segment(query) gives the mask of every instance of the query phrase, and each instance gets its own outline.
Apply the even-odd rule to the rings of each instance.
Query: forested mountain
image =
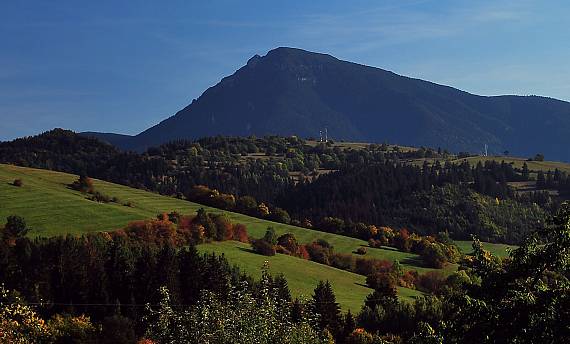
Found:
[[[262,57],[256,55],[249,60],[245,66],[207,90],[197,99],[173,116],[134,137],[89,133],[125,149],[143,150],[175,139],[222,135],[297,135],[301,137],[315,137],[326,127],[332,139],[346,139],[370,142],[387,142],[417,146],[441,147],[454,151],[480,152],[487,143],[492,153],[507,150],[517,155],[528,156],[541,152],[553,160],[570,160],[570,153],[566,148],[570,143],[570,103],[538,96],[477,96],[457,89],[403,76],[381,69],[339,60],[331,56],[290,48],[277,48]]]

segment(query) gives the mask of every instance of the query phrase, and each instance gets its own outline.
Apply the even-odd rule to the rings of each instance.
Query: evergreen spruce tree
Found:
[[[331,333],[336,334],[339,328],[340,320],[340,308],[335,296],[331,285],[329,281],[324,282],[320,281],[314,291],[313,300],[313,305],[315,313],[319,314],[319,325],[322,330],[328,329]]]
[[[342,335],[342,339],[345,340],[356,328],[356,323],[353,315],[352,314],[350,310],[349,310],[346,314],[344,318],[343,330]]]
[[[279,274],[278,276],[274,278],[272,285],[272,286],[274,290],[278,301],[283,302],[290,303],[292,299],[288,285],[287,281],[283,275],[284,274]]]
[[[545,176],[543,171],[538,171],[537,176],[536,187],[540,189],[545,187],[546,185],[546,181]]]
[[[525,181],[529,180],[530,174],[530,172],[527,164],[526,161],[523,165],[522,170],[522,176]]]

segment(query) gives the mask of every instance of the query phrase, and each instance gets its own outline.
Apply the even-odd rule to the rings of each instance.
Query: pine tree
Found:
[[[529,180],[530,174],[530,172],[527,164],[526,161],[523,165],[522,170],[522,176],[525,181]]]
[[[367,296],[365,300],[365,305],[370,308],[373,309],[379,306],[385,307],[387,306],[391,306],[398,303],[397,290],[392,286],[387,283],[379,283],[373,293]]]
[[[346,314],[344,318],[343,330],[342,335],[343,339],[346,339],[356,328],[356,323],[354,317],[351,312],[350,309]]]
[[[292,299],[290,291],[288,287],[288,285],[287,281],[283,275],[279,274],[273,281],[272,286],[274,290],[278,300],[283,302],[290,303]]]
[[[320,318],[319,325],[322,330],[328,329],[330,332],[338,331],[340,322],[340,308],[335,296],[331,285],[329,281],[324,282],[320,281],[314,291],[313,300],[313,305],[315,313],[319,314]]]
[[[179,277],[180,281],[181,303],[186,304],[194,304],[199,298],[200,294],[200,290],[203,284],[203,279],[201,271],[200,257],[199,257],[196,249],[193,245],[188,248],[183,249],[178,253],[180,269]]]
[[[545,187],[546,181],[545,176],[543,171],[538,171],[536,185],[537,188],[541,189]]]
[[[272,245],[276,245],[277,243],[277,235],[273,227],[268,227],[263,239],[264,240],[268,243]]]
[[[302,321],[304,314],[304,309],[305,305],[297,298],[292,302],[291,311],[291,318],[293,322],[298,322]]]

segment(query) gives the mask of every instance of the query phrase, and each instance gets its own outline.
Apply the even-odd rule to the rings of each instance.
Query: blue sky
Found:
[[[397,73],[449,85],[478,94],[535,94],[570,100],[570,30],[568,23],[570,4],[566,1],[331,1],[15,1],[0,3],[0,141],[60,127],[81,131],[89,130],[135,134],[175,113],[225,76],[231,74],[255,54],[264,55],[268,50],[280,46],[288,46],[329,53],[339,58],[391,70]]]

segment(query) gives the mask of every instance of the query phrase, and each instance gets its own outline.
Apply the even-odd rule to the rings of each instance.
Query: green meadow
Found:
[[[517,248],[517,246],[511,245],[490,243],[484,242],[482,247],[487,250],[496,256],[501,257],[506,257],[509,255],[509,251]],[[455,241],[455,243],[462,253],[467,254],[471,254],[473,251],[472,245],[472,241]]]
[[[282,224],[208,207],[195,203],[103,181],[94,180],[94,186],[96,190],[110,197],[117,197],[119,201],[115,203],[100,203],[87,199],[86,195],[71,189],[67,186],[78,178],[74,175],[46,170],[26,168],[0,164],[0,218],[2,222],[8,215],[18,215],[24,217],[31,230],[28,236],[51,236],[65,234],[79,235],[90,232],[114,230],[123,227],[131,221],[151,218],[162,212],[177,211],[184,214],[193,214],[200,208],[204,208],[209,212],[226,213],[233,222],[246,224],[250,237],[262,237],[269,226],[273,227],[278,234],[293,233],[301,243],[309,243],[317,239],[325,239],[333,246],[336,252],[351,253],[361,246],[369,246],[363,240]],[[334,287],[339,302],[344,309],[359,310],[365,297],[372,291],[365,286],[365,277],[294,257],[279,255],[271,258],[252,253],[248,245],[235,242],[224,242],[201,245],[199,249],[204,252],[212,252],[225,255],[231,263],[236,264],[248,274],[259,276],[264,261],[269,260],[271,273],[283,273],[287,279],[294,295],[309,297],[318,280],[330,280]],[[423,272],[431,270],[422,266],[421,259],[415,254],[401,252],[391,248],[368,248],[367,257],[390,260],[399,260],[405,269],[411,269]],[[400,288],[400,296],[409,299],[421,294],[414,290]],[[21,179],[24,186],[18,187],[11,185],[15,179]],[[449,273],[457,268],[452,264],[444,272]]]

